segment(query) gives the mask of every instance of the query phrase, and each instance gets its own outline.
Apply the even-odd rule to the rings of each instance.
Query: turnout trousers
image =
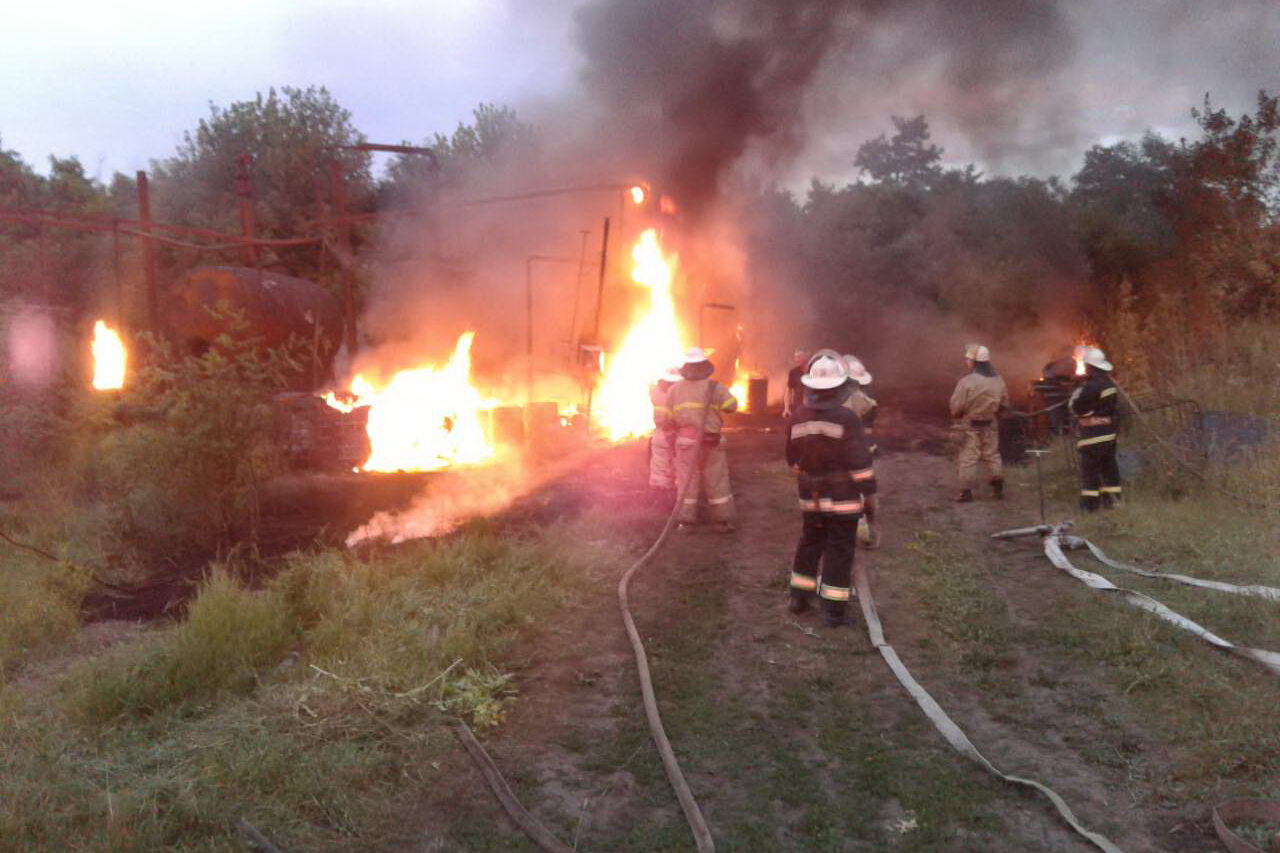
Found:
[[[1092,511],[1102,506],[1110,506],[1121,498],[1122,490],[1117,459],[1117,442],[1113,439],[1079,447],[1079,452],[1081,475],[1081,497],[1080,506],[1084,509]]]
[[[862,497],[854,484],[852,473],[846,470],[814,475],[801,473],[798,480],[798,494],[802,515],[802,531],[795,555],[790,584],[791,596],[809,600],[816,593],[826,610],[843,615],[853,594],[851,581],[859,522],[863,513]]]
[[[717,436],[713,445],[709,442],[714,439],[704,439],[699,470],[695,469],[699,449],[697,439],[680,435],[675,441],[675,454],[676,484],[678,493],[683,492],[685,496],[676,520],[681,523],[696,523],[700,493],[706,494],[712,522],[735,522],[735,509],[731,487],[725,442],[722,436]],[[693,479],[686,492],[685,483]]]
[[[999,451],[998,429],[994,423],[982,425],[966,424],[958,458],[958,478],[960,491],[972,491],[976,485],[979,463],[985,464],[988,469],[990,484],[1002,481],[1003,477],[1002,464]]]
[[[659,489],[668,489],[674,487],[674,459],[675,455],[674,438],[674,431],[656,429],[653,433],[650,440],[649,479],[649,487]]]
[[[791,596],[808,599],[816,593],[821,601],[824,609],[843,615],[853,594],[852,587],[852,574],[860,515],[844,515],[832,513],[806,511],[802,513],[803,520],[801,537],[796,550],[790,584]]]

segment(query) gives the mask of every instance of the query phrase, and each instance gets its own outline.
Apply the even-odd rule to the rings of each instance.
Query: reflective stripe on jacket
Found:
[[[673,385],[667,395],[667,404],[671,410],[671,416],[676,426],[684,432],[696,434],[701,424],[705,434],[719,433],[723,426],[723,414],[737,410],[738,402],[724,385],[717,380],[708,378],[696,380],[685,379]],[[706,408],[705,423],[702,415]]]
[[[661,380],[650,386],[650,397],[653,408],[654,424],[656,428],[674,428],[673,414],[669,403],[669,393],[673,383],[665,382]]]
[[[1118,389],[1108,374],[1102,374],[1089,379],[1072,394],[1069,405],[1071,411],[1078,419],[1078,447],[1085,447],[1117,440],[1118,430]]]
[[[877,486],[872,460],[860,420],[856,414],[842,404],[842,397],[812,407],[806,404],[799,409],[789,429],[785,456],[789,465],[800,468],[797,486],[800,506],[803,511],[853,515],[863,513],[863,495],[875,494]]]

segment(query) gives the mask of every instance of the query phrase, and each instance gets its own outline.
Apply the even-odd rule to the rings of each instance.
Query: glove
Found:
[[[865,543],[865,547],[870,550],[879,549],[881,542],[881,536],[880,525],[877,519],[867,523],[868,529],[868,534]]]

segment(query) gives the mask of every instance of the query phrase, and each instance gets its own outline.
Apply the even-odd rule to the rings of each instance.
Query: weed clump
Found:
[[[87,722],[102,723],[121,717],[143,717],[171,707],[197,705],[222,693],[245,694],[253,688],[261,671],[280,660],[293,640],[287,616],[278,605],[278,597],[269,591],[255,592],[242,587],[227,570],[215,570],[207,579],[190,608],[188,618],[173,629],[91,665],[81,666],[68,682],[74,708]]]

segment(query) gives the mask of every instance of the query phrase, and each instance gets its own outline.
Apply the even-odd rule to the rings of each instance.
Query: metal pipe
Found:
[[[573,311],[568,339],[569,346],[572,348],[577,346],[577,326],[582,285],[582,279],[585,268],[585,257],[587,246],[588,230],[584,229],[580,231],[582,237],[579,256],[577,276],[575,280],[575,294]],[[576,361],[576,351],[573,355]]]
[[[526,304],[526,364],[525,403],[527,407],[532,401],[533,371],[533,323],[532,268],[535,258],[531,256],[526,259],[526,286],[525,290]]]
[[[252,161],[252,155],[243,152],[237,159],[237,169],[235,183],[239,201],[242,235],[249,241],[254,239],[255,222],[250,169]],[[245,246],[246,265],[259,268],[259,259],[257,247],[248,241]]]
[[[593,331],[593,345],[601,347],[601,353],[603,353],[603,348],[600,342],[600,325],[605,281],[606,277],[610,223],[610,217],[605,217],[603,225],[602,238],[598,276],[597,301]],[[595,381],[593,380],[588,390],[586,405],[586,420],[588,431],[590,427]]]
[[[112,234],[113,274],[116,293],[116,307],[117,311],[116,318],[117,327],[123,331],[124,326],[125,304],[123,285],[121,273],[121,251],[118,227],[112,227]]]
[[[346,204],[346,192],[343,165],[339,159],[335,158],[329,161],[331,200],[338,222],[338,241],[341,249],[350,255],[350,223],[341,221],[345,218]],[[343,293],[344,341],[349,359],[355,355],[357,344],[357,333],[353,285],[353,275],[350,265],[342,264]]]
[[[533,368],[533,306],[532,273],[533,265],[539,262],[569,264],[580,263],[579,259],[566,256],[538,255],[531,255],[526,258],[526,354],[527,359],[526,392],[526,403],[532,402]]]
[[[154,242],[149,235],[151,230],[151,210],[148,178],[146,172],[141,170],[136,173],[140,223],[139,230],[143,232],[142,242],[148,330],[157,335],[160,335],[159,298],[157,286]]]
[[[46,233],[46,228],[42,225],[38,227],[37,238],[37,256],[38,278],[43,304],[52,305],[51,292],[48,271]]]

